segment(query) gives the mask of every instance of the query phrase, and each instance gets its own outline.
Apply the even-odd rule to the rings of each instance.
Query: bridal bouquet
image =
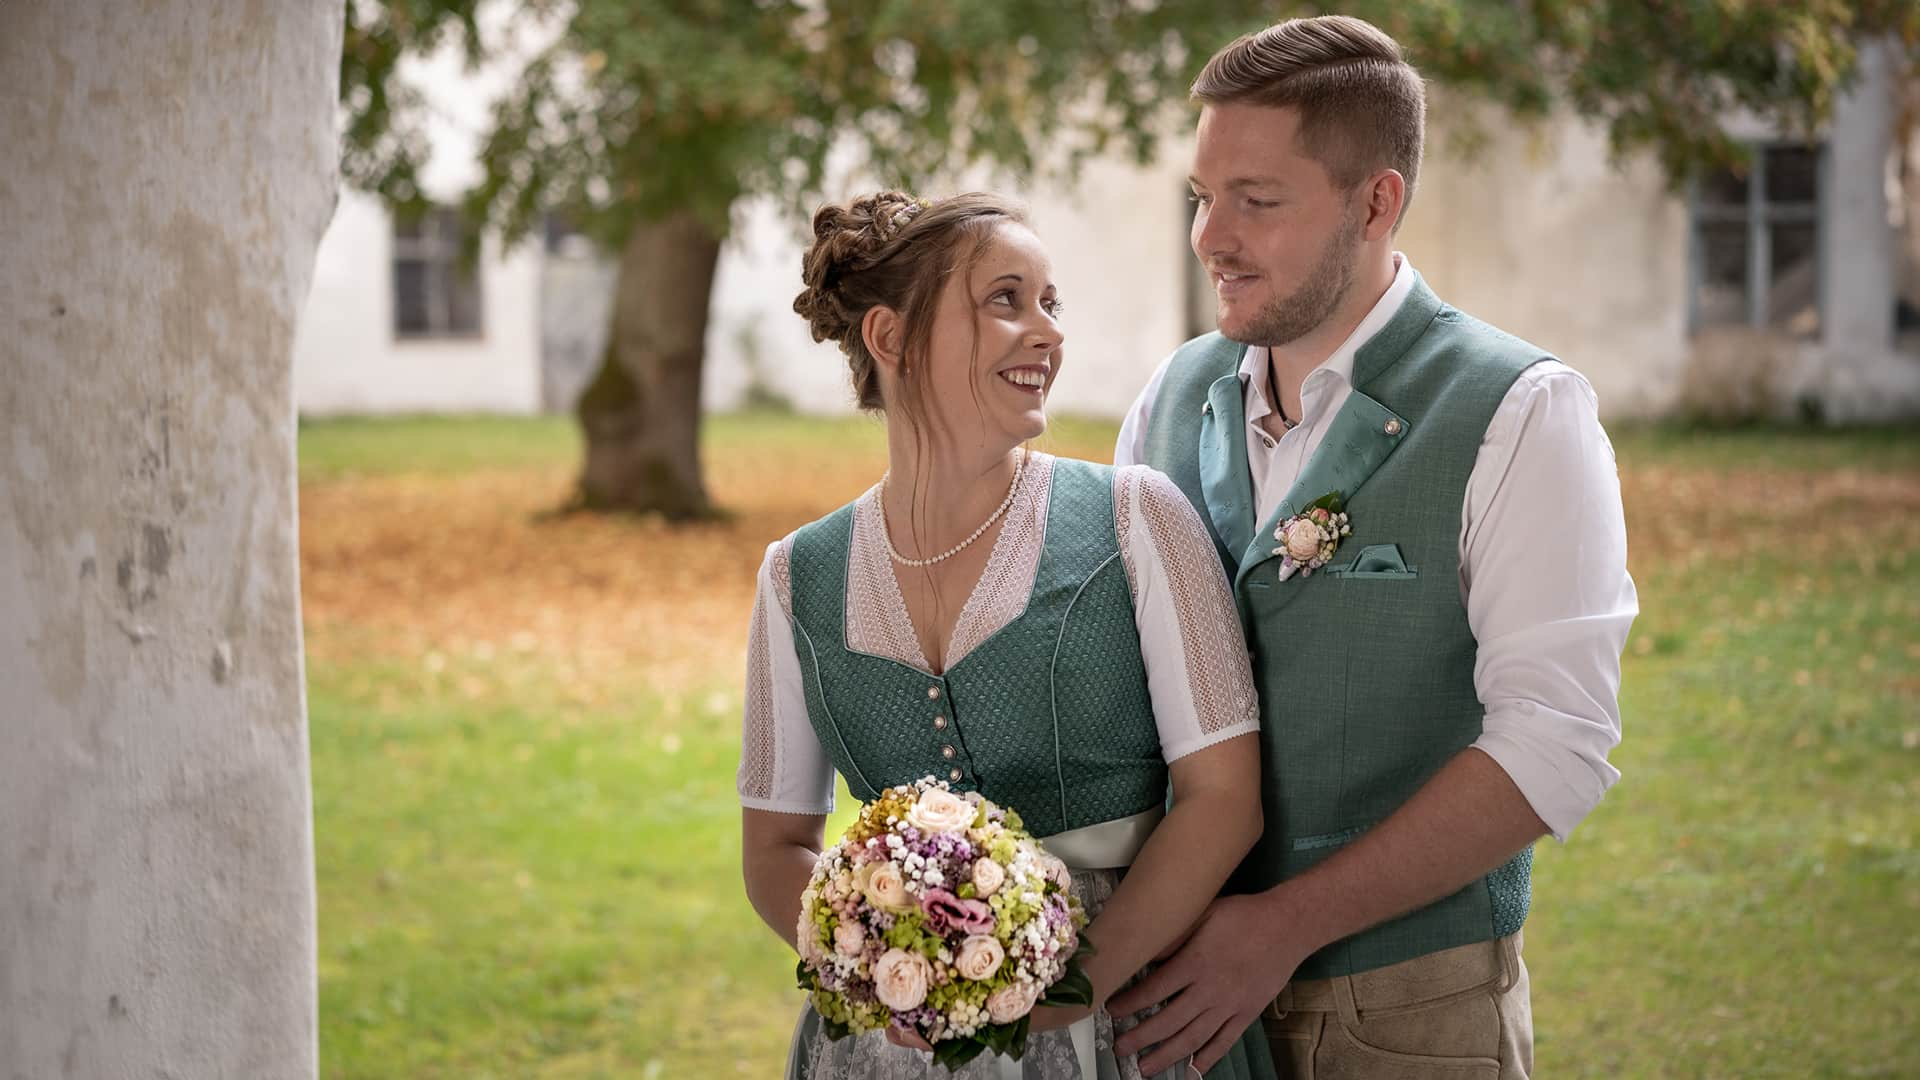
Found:
[[[839,843],[822,853],[804,892],[797,932],[800,982],[834,1038],[890,1026],[919,1035],[935,1048],[936,1061],[953,1070],[987,1049],[1018,1059],[1024,1050],[1034,1006],[1091,1004],[1091,986],[1078,961],[1092,950],[1079,933],[1086,920],[1078,900],[1070,895],[1067,867],[1024,830],[1018,814],[974,793],[955,794],[945,782],[930,778],[891,788],[865,807]]]

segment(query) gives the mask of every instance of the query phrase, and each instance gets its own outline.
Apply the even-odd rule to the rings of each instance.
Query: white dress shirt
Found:
[[[1459,586],[1478,651],[1474,676],[1478,697],[1488,710],[1476,746],[1502,766],[1555,837],[1563,840],[1620,776],[1606,758],[1621,736],[1618,696],[1621,652],[1638,607],[1636,591],[1626,568],[1625,526],[1613,449],[1599,421],[1596,396],[1586,378],[1558,361],[1543,361],[1527,369],[1509,389],[1484,434],[1463,501],[1459,549]],[[1248,346],[1240,367],[1257,522],[1265,522],[1285,496],[1351,392],[1354,355],[1396,315],[1416,279],[1409,261],[1397,252],[1395,281],[1350,336],[1303,380],[1300,423],[1281,438],[1271,438],[1257,421],[1275,410],[1268,400],[1268,349]],[[1123,421],[1114,459],[1117,466],[1143,461],[1149,415],[1172,357],[1160,366]]]

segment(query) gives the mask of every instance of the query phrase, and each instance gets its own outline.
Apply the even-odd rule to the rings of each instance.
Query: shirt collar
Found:
[[[1417,276],[1409,260],[1403,253],[1396,251],[1393,255],[1396,265],[1395,275],[1389,287],[1347,338],[1307,376],[1310,382],[1321,371],[1329,371],[1345,383],[1351,383],[1353,367],[1358,351],[1391,321],[1411,291]],[[1251,389],[1256,398],[1248,403],[1247,418],[1250,422],[1273,411],[1266,397],[1269,350],[1263,346],[1249,346],[1245,350],[1238,374],[1243,386]]]

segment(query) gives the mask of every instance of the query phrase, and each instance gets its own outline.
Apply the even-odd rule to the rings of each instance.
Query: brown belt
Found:
[[[1366,1015],[1387,1015],[1428,1007],[1482,992],[1504,993],[1517,983],[1521,970],[1519,956],[1522,935],[1518,932],[1503,938],[1456,947],[1381,968],[1339,977],[1291,981],[1263,1014],[1277,1020],[1292,1012],[1336,1012],[1353,1024]]]

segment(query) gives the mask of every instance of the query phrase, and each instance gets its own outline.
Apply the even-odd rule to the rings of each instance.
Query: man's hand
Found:
[[[1217,1063],[1279,993],[1311,950],[1306,941],[1289,938],[1287,920],[1275,918],[1270,896],[1222,896],[1211,904],[1185,942],[1163,965],[1108,1003],[1109,1012],[1116,1016],[1130,1015],[1161,1001],[1165,1007],[1116,1040],[1116,1053],[1123,1056],[1153,1045],[1152,1055],[1139,1059],[1142,1075],[1155,1075],[1192,1056],[1194,1067],[1202,1072]]]

